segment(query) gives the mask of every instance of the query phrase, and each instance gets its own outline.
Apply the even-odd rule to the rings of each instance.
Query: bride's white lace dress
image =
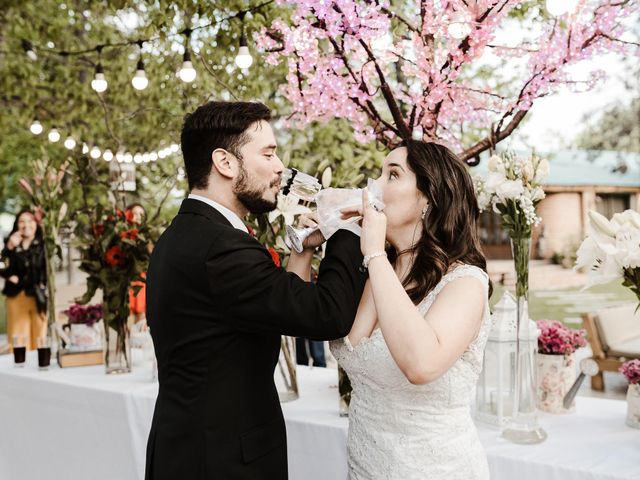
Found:
[[[490,327],[489,305],[486,300],[482,322],[478,335],[465,352],[446,373],[435,381],[425,385],[413,385],[408,381],[392,358],[380,329],[354,347],[347,338],[330,342],[331,351],[350,378],[353,387],[349,416],[348,454],[350,480],[408,480],[412,479],[447,480],[472,480],[489,478],[487,461],[470,414],[476,383],[481,370],[484,350]],[[480,268],[468,265],[461,265],[446,274],[417,307],[424,316],[444,286],[460,277],[476,277],[488,288],[488,276]]]

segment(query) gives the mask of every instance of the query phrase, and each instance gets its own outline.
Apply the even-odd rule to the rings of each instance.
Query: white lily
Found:
[[[292,225],[296,215],[310,213],[311,209],[299,204],[299,199],[292,195],[285,196],[280,193],[278,196],[276,209],[270,212],[268,216],[269,223],[273,223],[279,216],[283,216],[286,225]]]
[[[614,238],[617,230],[616,226],[612,225],[610,221],[605,217],[597,212],[592,210],[591,209],[588,213],[590,219],[590,223],[594,230],[602,235]]]

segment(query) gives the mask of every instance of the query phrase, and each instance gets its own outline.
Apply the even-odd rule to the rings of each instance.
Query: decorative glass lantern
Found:
[[[492,326],[486,346],[483,363],[483,368],[478,381],[476,392],[476,401],[474,415],[477,420],[487,424],[502,428],[513,414],[515,390],[517,304],[515,297],[506,290],[501,299],[494,307],[494,311],[492,315]],[[534,361],[537,348],[537,338],[539,333],[536,324],[529,319],[530,337],[528,352]]]

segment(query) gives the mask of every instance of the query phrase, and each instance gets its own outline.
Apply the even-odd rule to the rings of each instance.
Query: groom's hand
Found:
[[[306,238],[302,245],[304,249],[314,249],[322,245],[326,240],[323,235],[319,229]],[[318,224],[318,217],[316,212],[311,212],[313,213],[304,214],[299,217],[299,225],[303,227],[310,227],[315,228]]]

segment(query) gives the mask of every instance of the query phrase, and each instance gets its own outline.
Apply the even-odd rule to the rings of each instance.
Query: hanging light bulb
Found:
[[[56,128],[52,128],[48,134],[48,137],[49,141],[53,143],[57,143],[60,139],[60,134]]]
[[[235,58],[235,62],[238,67],[242,69],[248,68],[253,64],[253,59],[250,53],[246,37],[243,32],[240,39],[240,45],[238,54]]]
[[[189,41],[191,33],[191,29],[186,29],[184,32],[186,38],[185,43],[185,51],[183,57],[183,63],[181,68],[178,72],[178,76],[183,82],[190,83],[194,81],[197,75],[197,73],[192,64],[190,55],[189,46]]]
[[[158,153],[154,152],[151,152],[150,155],[150,161],[154,162],[158,160]]]
[[[170,152],[175,153],[179,151],[180,147],[179,145],[174,143],[175,144],[171,144],[170,148]]]
[[[190,54],[187,46],[183,58],[183,63],[181,68],[178,73],[179,78],[186,83],[190,83],[194,81],[197,75],[196,71],[192,64]]]
[[[22,39],[21,41],[21,45],[27,56],[30,60],[35,61],[38,59],[37,55],[31,43],[27,40],[26,39]]]
[[[64,143],[65,149],[66,147],[69,151],[70,150],[74,149],[76,145],[76,141],[71,137],[70,136],[65,139]]]
[[[132,163],[133,159],[132,153],[126,152],[123,158],[125,163]]]
[[[113,158],[114,156],[110,149],[106,149],[103,153],[103,155],[102,156],[105,161],[110,162]]]
[[[92,147],[89,154],[90,154],[91,158],[96,159],[100,158],[101,152],[98,147],[94,146],[95,147]]]
[[[89,151],[89,149],[86,143],[83,143],[82,148],[82,154],[87,154]]]
[[[135,89],[139,90],[143,90],[147,87],[149,82],[144,69],[143,61],[139,59],[137,66],[136,74],[132,79],[132,84]]]
[[[91,83],[91,86],[96,92],[101,93],[107,90],[108,83],[105,77],[102,65],[99,62],[96,67],[95,76]]]
[[[568,13],[571,14],[575,12],[579,0],[546,0],[546,8],[549,13],[553,16],[558,17]]]
[[[471,31],[471,28],[467,18],[463,14],[457,13],[452,16],[452,17],[447,29],[448,32],[451,37],[456,39],[461,40],[467,37]]]
[[[37,135],[41,134],[43,131],[43,127],[39,121],[35,120],[30,126],[30,130],[32,134]]]

